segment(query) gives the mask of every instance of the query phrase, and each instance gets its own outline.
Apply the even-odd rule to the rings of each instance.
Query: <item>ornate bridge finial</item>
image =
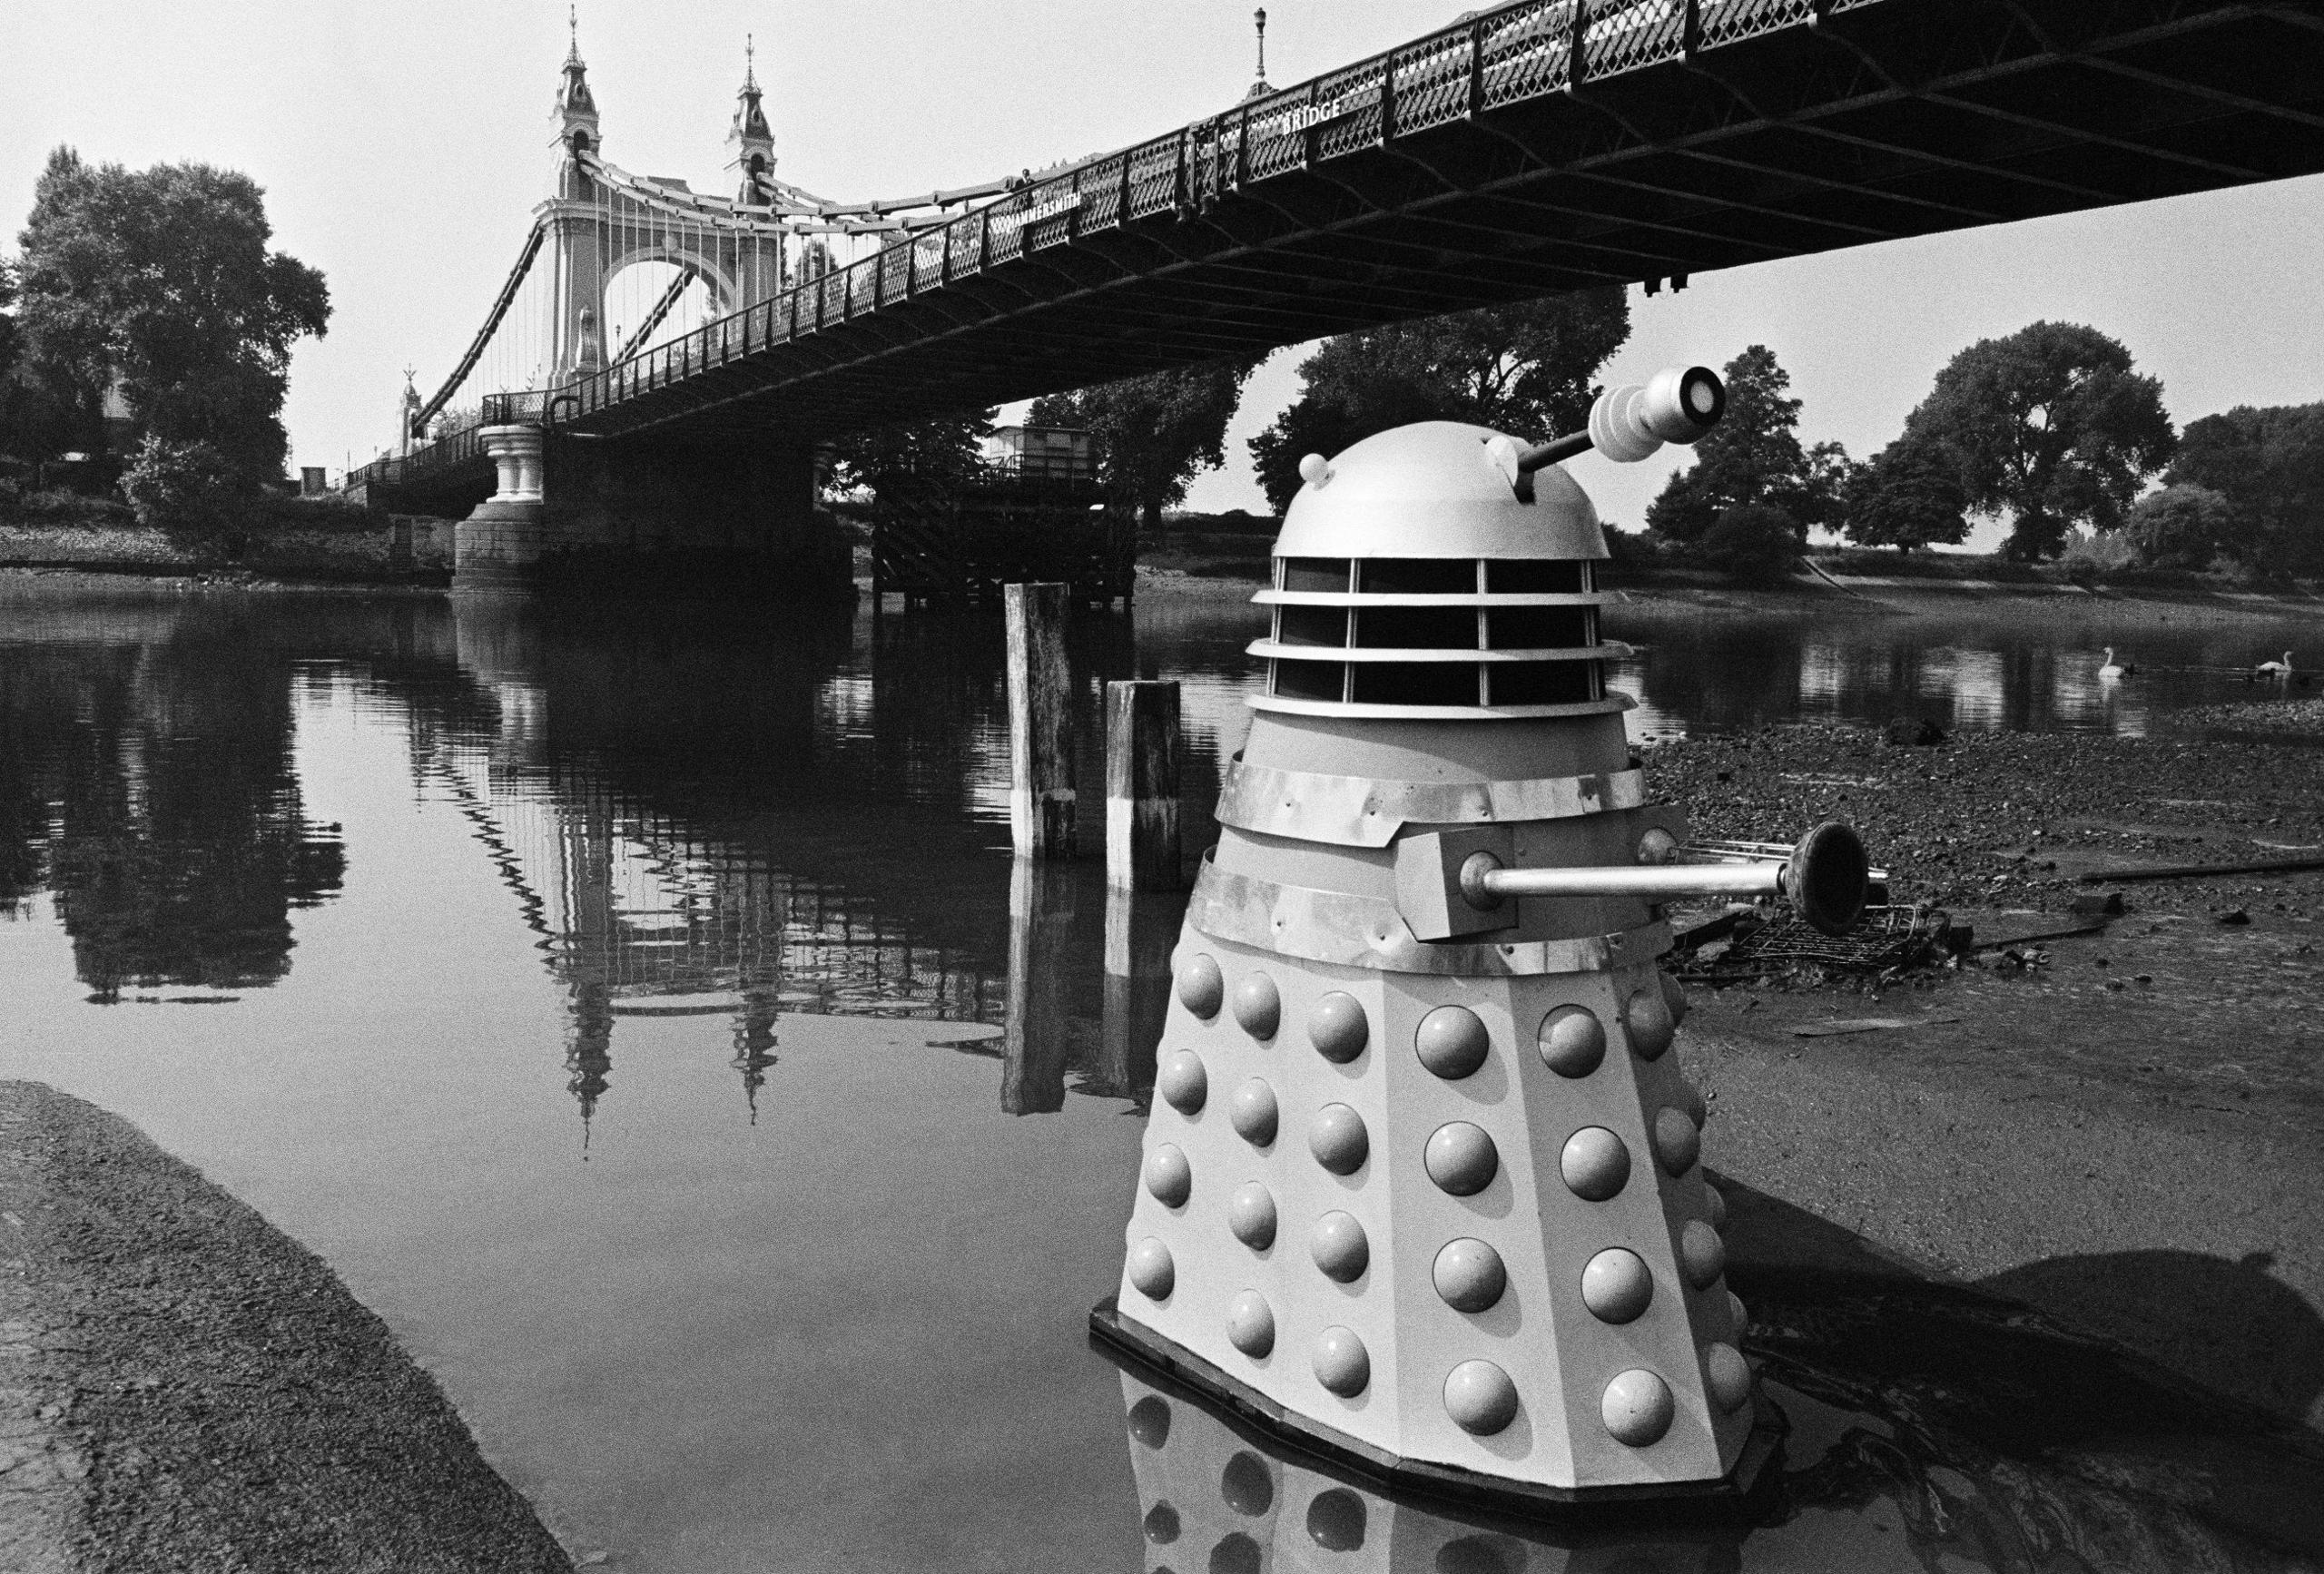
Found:
[[[1275,91],[1265,78],[1265,41],[1266,12],[1263,6],[1255,12],[1257,43],[1256,76],[1244,95],[1246,102],[1271,94]]]
[[[741,175],[736,200],[745,205],[758,206],[772,200],[764,184],[774,168],[773,136],[766,118],[754,70],[754,35],[745,33],[745,79],[738,92],[736,106],[727,142],[733,152],[726,167]]]

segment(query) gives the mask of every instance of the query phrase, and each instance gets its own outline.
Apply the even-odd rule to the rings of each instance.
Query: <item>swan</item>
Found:
[[[2293,653],[2287,649],[2280,661],[2272,660],[2260,663],[2253,671],[2259,676],[2280,680],[2289,679],[2294,675]]]
[[[2135,663],[2118,663],[2114,647],[2105,647],[2105,663],[2098,671],[2098,676],[2102,679],[2118,679],[2134,675],[2137,670]]]

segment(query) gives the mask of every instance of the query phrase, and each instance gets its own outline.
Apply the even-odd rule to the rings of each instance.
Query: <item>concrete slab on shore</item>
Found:
[[[116,1117],[34,1082],[0,1082],[0,1567],[19,1574],[111,1574],[206,1568],[299,1574],[569,1574],[572,1564],[522,1496],[494,1471],[437,1385],[318,1258]]]

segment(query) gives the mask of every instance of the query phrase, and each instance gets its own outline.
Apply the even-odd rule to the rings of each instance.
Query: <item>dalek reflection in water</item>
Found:
[[[1651,899],[1620,893],[1512,898],[1484,912],[1461,901],[1462,837],[1490,841],[1498,867],[1638,869],[1641,848],[1685,841],[1679,816],[1649,802],[1601,664],[1627,651],[1600,638],[1594,569],[1607,551],[1590,500],[1557,464],[1518,469],[1519,444],[1481,427],[1428,422],[1367,438],[1328,463],[1311,457],[1275,548],[1271,635],[1251,646],[1269,669],[1247,741],[1221,791],[1219,843],[1204,866],[1182,933],[1117,1310],[1098,1325],[1202,1381],[1284,1407],[1289,1426],[1329,1445],[1553,1490],[1719,1481],[1734,1467],[1753,1428],[1752,1379],[1738,1349],[1745,1313],[1723,1279],[1722,1203],[1699,1169],[1702,1100],[1682,1077],[1673,1040],[1684,998],[1656,964],[1670,935]]]

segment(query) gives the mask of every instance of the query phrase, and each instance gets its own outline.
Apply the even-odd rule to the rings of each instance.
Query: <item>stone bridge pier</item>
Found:
[[[527,423],[486,428],[480,437],[497,468],[497,490],[456,527],[454,586],[459,590],[517,591],[558,588],[616,593],[668,586],[698,590],[705,586],[791,601],[840,601],[853,597],[851,544],[835,519],[815,507],[817,476],[812,443],[761,433],[682,439],[596,439]]]

